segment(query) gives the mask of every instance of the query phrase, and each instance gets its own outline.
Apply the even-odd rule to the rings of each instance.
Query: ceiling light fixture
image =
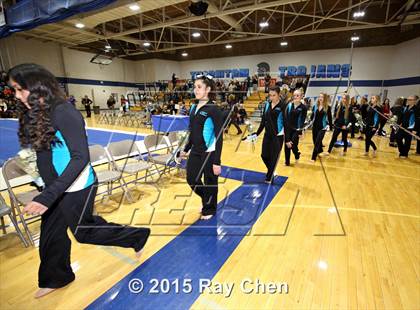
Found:
[[[353,42],[359,41],[360,37],[358,36],[352,36],[351,39],[352,43]]]
[[[201,36],[202,35],[198,32],[193,32],[192,35],[194,38],[197,38]]]
[[[268,20],[267,22],[264,18],[259,24],[260,27],[263,28],[270,26],[269,25]]]
[[[133,4],[129,6],[129,9],[133,11],[137,11],[140,10],[140,6],[137,4]]]
[[[286,41],[281,41],[280,44],[282,46],[287,46],[288,44],[288,42]]]
[[[230,44],[226,44],[225,47],[227,49],[231,49],[232,47],[232,45]]]
[[[353,17],[356,18],[363,17],[365,16],[365,12],[363,11],[357,11],[353,13]]]
[[[188,53],[187,52],[183,52],[181,55],[184,57],[188,56]]]
[[[151,46],[151,43],[149,42],[145,42],[144,41],[143,46],[147,47]]]

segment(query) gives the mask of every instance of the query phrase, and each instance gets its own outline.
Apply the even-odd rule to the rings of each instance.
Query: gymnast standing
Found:
[[[97,179],[90,162],[88,144],[83,117],[73,105],[67,103],[56,79],[49,71],[36,64],[21,64],[9,70],[10,85],[15,89],[19,112],[19,126],[18,135],[21,146],[33,148],[37,154],[37,165],[41,176],[46,185],[45,189],[24,207],[24,212],[34,215],[41,215],[41,228],[39,248],[40,262],[38,277],[39,290],[35,294],[36,299],[67,285],[76,278],[70,263],[71,242],[67,234],[68,227],[78,242],[92,244],[133,248],[139,257],[150,233],[150,229],[129,227],[107,222],[101,217],[92,215],[97,186]]]
[[[352,110],[350,103],[349,95],[345,94],[342,98],[340,103],[336,108],[334,120],[334,129],[332,137],[329,145],[328,152],[330,154],[335,144],[340,133],[341,133],[342,137],[343,146],[344,146],[343,150],[342,155],[346,155],[348,144],[347,138],[348,134],[348,125],[350,121]]]
[[[365,122],[365,156],[369,155],[369,149],[371,145],[373,150],[373,154],[375,157],[377,148],[373,140],[372,139],[375,134],[378,130],[380,126],[380,114],[378,113],[380,108],[380,96],[374,95],[371,99],[370,105],[367,108]]]
[[[306,118],[307,111],[307,107],[302,103],[303,95],[303,91],[300,89],[296,89],[293,94],[293,101],[289,103],[285,109],[284,115],[285,125],[285,165],[290,167],[290,155],[291,149],[297,162],[299,159],[301,154],[298,148],[299,140],[303,133],[302,130],[303,125]]]
[[[274,180],[274,174],[280,155],[283,143],[284,134],[283,113],[285,106],[285,101],[280,95],[280,88],[277,86],[269,88],[269,101],[265,102],[260,125],[256,133],[257,136],[265,129],[262,145],[262,150],[261,157],[267,169],[265,180],[266,183],[272,183]]]
[[[311,160],[314,162],[319,154],[323,152],[322,143],[325,133],[329,127],[332,128],[332,120],[331,109],[329,103],[329,96],[325,93],[321,93],[318,98],[317,102],[313,107],[313,112],[311,116],[311,120],[313,123],[312,132],[312,136],[314,147]]]
[[[187,163],[187,181],[193,191],[201,197],[202,203],[201,219],[206,220],[211,219],[216,213],[217,209],[218,177],[221,172],[221,156],[223,141],[223,113],[215,103],[216,91],[215,83],[212,78],[213,77],[200,75],[196,79],[194,83],[194,94],[198,104],[193,104],[190,110],[189,140],[181,155],[184,157],[190,152]],[[201,179],[204,173],[204,184]]]

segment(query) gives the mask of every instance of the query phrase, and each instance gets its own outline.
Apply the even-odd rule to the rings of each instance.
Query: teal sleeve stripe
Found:
[[[277,120],[278,133],[282,132],[283,128],[283,117],[282,113],[279,113]]]
[[[265,112],[267,112],[269,108],[269,102],[266,102],[265,105]]]
[[[192,104],[192,105],[189,112],[190,115],[195,111],[196,105],[197,104]]]
[[[203,131],[203,137],[206,144],[206,147],[209,148],[214,142],[215,141],[214,124],[211,118],[207,118],[204,124]]]
[[[375,112],[374,119],[374,126],[377,126],[379,122],[379,117],[377,112]]]
[[[414,128],[415,122],[415,114],[414,112],[410,114],[409,123],[409,127],[407,128],[411,129]]]
[[[57,131],[55,135],[57,138],[61,143],[55,143],[52,148],[52,159],[54,168],[59,176],[63,173],[69,163],[71,158],[70,153],[70,152],[60,131]]]

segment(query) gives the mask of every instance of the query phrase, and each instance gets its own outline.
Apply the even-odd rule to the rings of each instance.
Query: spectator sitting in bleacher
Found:
[[[188,115],[188,111],[184,102],[182,101],[180,105],[180,107],[178,111],[178,114],[181,115]]]

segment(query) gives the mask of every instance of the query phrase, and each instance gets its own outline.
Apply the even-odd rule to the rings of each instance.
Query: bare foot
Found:
[[[140,250],[135,253],[137,259],[140,259],[141,255],[143,254],[144,248]]]
[[[35,293],[34,297],[37,298],[37,299],[49,294],[56,290],[55,288],[41,288]]]
[[[209,215],[205,216],[203,215],[199,218],[202,220],[210,220],[213,216],[214,215]]]

